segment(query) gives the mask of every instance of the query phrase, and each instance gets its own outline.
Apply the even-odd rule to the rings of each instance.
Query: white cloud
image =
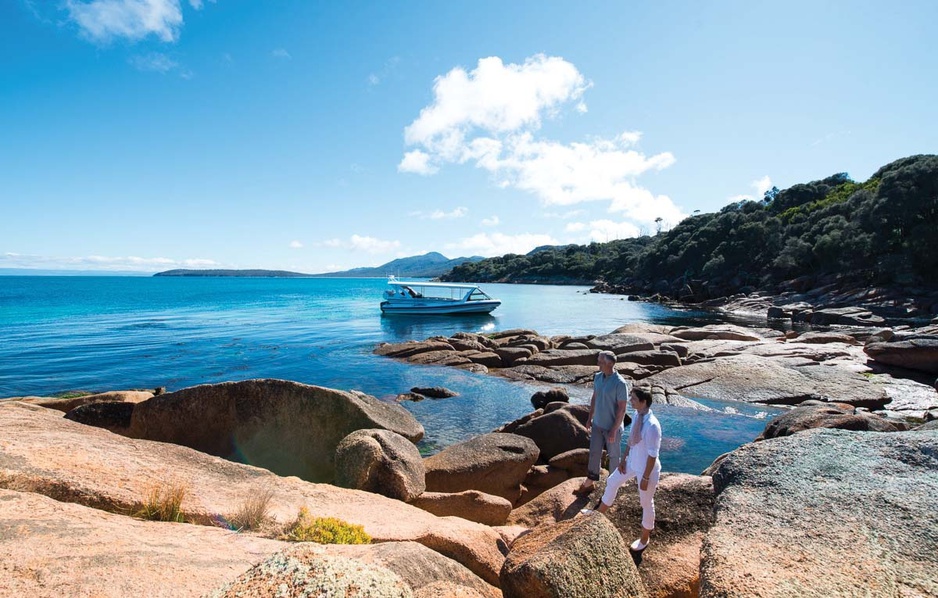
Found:
[[[95,42],[107,43],[116,38],[125,38],[136,41],[152,35],[165,42],[172,42],[178,39],[179,32],[183,24],[183,16],[180,0],[65,0],[65,8],[68,12],[69,19],[78,25],[82,35]],[[190,7],[200,11],[204,4],[203,0],[189,0]]]
[[[773,184],[769,176],[767,175],[751,182],[750,186],[756,190],[756,195],[754,196],[750,194],[741,194],[733,196],[728,199],[728,204],[737,203],[743,201],[750,201],[756,199],[761,200],[764,196],[766,192],[772,188]]]
[[[398,167],[398,171],[402,172],[406,172],[424,175],[430,175],[436,173],[440,168],[430,165],[430,155],[420,150],[414,150],[409,152],[405,153],[404,157]]]
[[[424,219],[440,220],[445,219],[455,219],[465,217],[468,213],[468,209],[464,207],[458,207],[450,212],[444,212],[441,210],[437,210],[427,213],[420,211],[412,212],[408,215]]]
[[[752,182],[752,184],[756,189],[757,193],[757,197],[761,199],[765,194],[768,191],[773,187],[772,182],[769,176],[766,175],[761,178],[757,180]]]
[[[300,249],[304,247],[302,243],[298,240],[294,240],[290,242],[289,247],[293,249]]]
[[[476,69],[468,73],[463,68],[456,68],[437,78],[434,84],[434,103],[421,111],[420,115],[405,131],[405,140],[411,144],[419,144],[438,150],[450,145],[454,137],[462,137],[474,128],[498,132],[509,132],[523,128],[539,128],[543,113],[554,114],[562,103],[579,99],[590,85],[572,64],[561,58],[539,54],[527,59],[522,65],[513,64],[505,65],[499,57],[480,58]]]
[[[165,54],[154,52],[144,55],[136,55],[129,58],[128,61],[135,69],[142,71],[148,71],[166,73],[177,68],[179,65]]]
[[[0,256],[0,266],[10,268],[46,269],[65,270],[96,270],[117,272],[130,271],[155,272],[169,269],[184,268],[207,268],[219,266],[214,260],[200,258],[178,259],[159,257],[147,258],[136,256],[117,257],[96,255],[75,257],[28,255],[13,253],[6,253]]]
[[[315,244],[315,245],[333,248],[338,248],[356,251],[361,251],[374,254],[386,253],[399,248],[401,244],[395,240],[391,241],[379,239],[372,237],[353,234],[347,239],[329,239]]]
[[[653,224],[658,218],[662,218],[661,229],[667,230],[688,216],[673,203],[669,197],[664,195],[654,195],[649,191],[643,188],[633,186],[626,183],[617,186],[616,193],[610,205],[609,212],[621,212],[623,216],[642,224]]]
[[[625,221],[619,222],[605,219],[588,222],[588,224],[580,222],[568,223],[565,228],[565,232],[577,234],[583,239],[590,242],[606,242],[614,240],[636,237],[640,235],[640,229],[634,223]]]
[[[573,65],[563,59],[539,54],[520,64],[505,65],[498,57],[482,58],[471,73],[459,67],[436,79],[433,100],[405,130],[405,142],[417,148],[405,153],[398,170],[426,175],[435,174],[444,163],[472,163],[491,174],[496,185],[503,188],[513,187],[534,194],[546,205],[572,205],[588,201],[609,201],[611,211],[622,212],[626,218],[650,223],[659,217],[678,223],[684,216],[667,196],[653,194],[637,185],[636,178],[650,171],[659,171],[672,165],[676,158],[669,152],[648,156],[632,148],[641,140],[641,132],[626,131],[613,138],[566,144],[534,137],[544,119],[558,116],[562,107],[568,104],[581,111],[585,109],[581,97],[591,85]]]
[[[500,218],[496,215],[494,215],[490,218],[486,218],[481,221],[481,224],[484,226],[494,227],[500,224]]]
[[[293,58],[286,49],[282,48],[277,48],[272,51],[271,54],[274,58],[285,60],[289,60]]]
[[[524,254],[539,246],[548,245],[559,245],[558,241],[546,234],[534,234],[526,233],[515,235],[507,235],[500,233],[482,233],[466,238],[454,243],[447,244],[445,248],[454,250],[460,253],[470,253],[489,257],[511,253]]]
[[[76,0],[66,0],[66,7],[70,18],[80,27],[82,34],[94,41],[107,42],[115,38],[127,38],[131,40],[137,40],[153,35],[165,42],[171,42],[176,40],[183,22],[183,18],[179,0],[94,0],[87,2]],[[194,2],[193,7],[201,8],[201,2]]]

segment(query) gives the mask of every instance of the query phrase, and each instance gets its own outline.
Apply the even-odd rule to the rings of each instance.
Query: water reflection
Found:
[[[425,315],[381,314],[381,328],[385,335],[401,340],[423,340],[433,336],[451,336],[457,332],[487,333],[498,329],[498,318],[489,314],[439,315]]]

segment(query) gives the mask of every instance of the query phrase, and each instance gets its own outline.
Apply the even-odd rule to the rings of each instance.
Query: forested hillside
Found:
[[[855,182],[845,172],[780,191],[774,188],[760,201],[744,201],[727,206],[718,212],[690,216],[671,230],[652,236],[579,246],[541,248],[527,255],[506,255],[456,267],[442,279],[484,282],[599,282],[686,299],[704,300],[748,289],[770,289],[779,282],[805,276],[842,275],[854,281],[880,285],[938,284],[938,155],[918,155],[898,160],[881,168],[867,181]]]

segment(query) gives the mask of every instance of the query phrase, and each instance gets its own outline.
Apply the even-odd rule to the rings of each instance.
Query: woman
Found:
[[[612,504],[620,487],[627,481],[633,478],[638,478],[638,493],[643,512],[641,536],[630,545],[633,551],[643,551],[648,545],[655,520],[654,494],[659,480],[661,465],[658,459],[661,441],[661,425],[651,410],[653,400],[650,388],[634,386],[630,394],[630,403],[635,411],[625,456],[620,462],[618,467],[608,478],[606,488],[597,510],[604,514]]]

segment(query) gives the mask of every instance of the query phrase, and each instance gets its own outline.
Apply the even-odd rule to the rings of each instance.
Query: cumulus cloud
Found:
[[[500,224],[500,218],[496,215],[494,215],[490,218],[486,218],[481,221],[481,224],[484,226],[494,227]]]
[[[741,194],[733,196],[728,199],[728,203],[737,203],[741,201],[750,201],[756,199],[761,200],[764,196],[766,192],[772,188],[773,184],[769,176],[767,175],[751,182],[750,186],[756,190],[756,195],[748,194]]]
[[[353,234],[347,239],[330,239],[317,243],[316,245],[334,248],[339,248],[375,254],[384,253],[400,248],[400,242],[395,240],[391,241],[379,239],[372,237]]]
[[[433,175],[446,163],[470,163],[490,173],[496,185],[503,188],[514,188],[534,194],[546,205],[572,205],[588,201],[609,201],[611,210],[631,219],[649,223],[660,217],[677,223],[684,215],[667,196],[653,194],[638,185],[635,180],[642,174],[667,168],[676,161],[670,152],[647,156],[634,148],[641,139],[641,132],[626,131],[610,139],[597,138],[575,143],[565,143],[535,137],[544,119],[558,117],[565,106],[585,112],[582,96],[592,85],[573,65],[561,58],[539,54],[525,60],[523,64],[504,64],[498,57],[482,58],[473,71],[456,68],[436,79],[433,90],[434,99],[405,130],[405,142],[417,148],[405,153],[397,170],[425,175]]]
[[[133,271],[154,272],[168,269],[181,268],[208,268],[218,266],[218,262],[208,259],[199,258],[185,259],[176,259],[160,257],[147,258],[136,256],[119,257],[94,255],[90,256],[69,257],[32,255],[13,253],[0,254],[0,267],[12,268],[71,270],[94,270],[118,272],[123,271]]]
[[[757,197],[761,198],[764,197],[765,193],[771,189],[773,185],[770,176],[766,175],[752,182],[753,187],[755,187],[757,193]]]
[[[405,140],[411,144],[421,144],[437,151],[444,151],[463,144],[463,138],[475,128],[495,132],[509,132],[524,128],[538,128],[545,113],[553,115],[562,103],[579,99],[590,85],[572,64],[561,58],[539,54],[528,59],[521,65],[513,64],[505,65],[499,57],[480,58],[476,69],[468,73],[463,68],[456,68],[436,79],[434,86],[434,104],[422,110],[419,116],[405,131]]]
[[[539,246],[548,245],[559,245],[558,241],[547,234],[534,234],[526,233],[514,235],[508,235],[500,233],[481,233],[453,243],[447,244],[445,248],[455,250],[460,253],[470,253],[488,257],[511,253],[524,254]]]
[[[289,247],[293,249],[300,249],[304,247],[302,243],[298,240],[294,240],[289,243]]]
[[[125,38],[134,41],[153,35],[165,42],[175,41],[183,24],[182,8],[179,0],[66,0],[65,5],[70,20],[77,24],[82,34],[93,41],[105,43],[117,38]],[[189,0],[189,4],[196,10],[203,8],[203,0]]]
[[[429,175],[437,173],[439,168],[430,164],[431,155],[417,149],[409,152],[405,153],[404,157],[398,166],[398,171],[403,172],[425,175]]]

